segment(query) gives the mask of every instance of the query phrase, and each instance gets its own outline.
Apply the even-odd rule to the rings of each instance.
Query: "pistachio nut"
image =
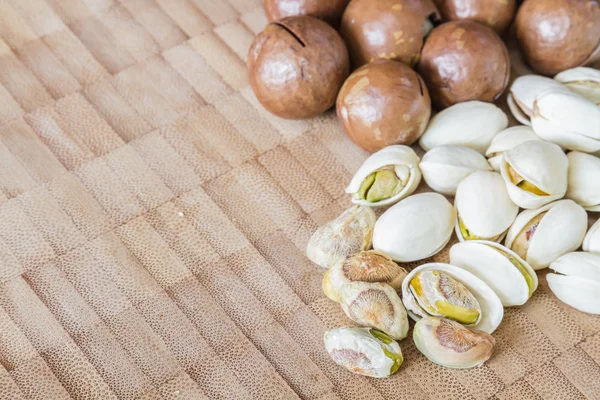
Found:
[[[584,240],[582,245],[582,249],[587,252],[593,252],[600,253],[600,220],[597,220],[591,227],[584,238]]]
[[[507,98],[507,102],[510,110],[514,117],[521,123],[525,125],[531,125],[530,119],[533,114],[534,102],[537,96],[544,91],[555,88],[564,89],[560,83],[552,79],[546,77],[535,75],[524,75],[515,79],[509,91]]]
[[[569,161],[568,182],[566,197],[575,201],[589,211],[600,211],[600,158],[584,153],[573,151],[566,155]]]
[[[374,249],[382,251],[398,262],[407,262],[419,260],[432,256],[444,248],[450,239],[456,215],[455,209],[445,197],[439,194],[428,192],[414,195],[404,199],[387,210],[376,222],[373,237],[373,245]]]
[[[371,208],[359,205],[355,205],[342,213],[340,216],[317,229],[308,242],[306,254],[309,259],[316,264],[324,268],[329,268],[337,262],[343,260],[348,256],[371,247],[373,230],[377,218],[374,212]]]
[[[391,205],[413,193],[421,180],[421,172],[419,168],[419,158],[411,147],[403,145],[393,145],[384,148],[368,157],[356,173],[346,189],[346,193],[352,194],[352,201],[357,204],[374,207]]]
[[[457,219],[455,225],[455,231],[460,241],[471,240],[488,240],[498,242],[502,240],[518,213],[519,207],[513,203],[507,192],[507,188],[502,177],[499,173],[490,171],[476,171],[462,180],[458,186],[455,198],[455,207],[457,211]]]
[[[517,216],[506,237],[505,245],[529,263],[534,270],[542,269],[561,256],[576,249],[582,244],[587,228],[587,214],[583,208],[572,200],[560,200],[533,210],[526,210]]]
[[[402,281],[406,277],[407,272],[384,253],[376,250],[362,251],[334,264],[325,275],[323,281],[323,291],[329,298],[340,303],[340,298],[339,291],[344,284],[357,281],[368,282],[379,282],[388,284],[397,291],[400,290]]]
[[[409,325],[408,324],[407,314],[402,302],[396,290],[389,285],[377,282],[352,282],[343,285],[339,292],[340,298],[340,303],[347,316],[359,325],[371,327],[380,330],[396,340],[400,340],[406,337]]]
[[[354,373],[371,377],[380,378],[389,376],[395,373],[404,361],[400,345],[384,333],[371,328],[341,327],[325,332],[324,336],[325,348],[336,363]]]
[[[573,252],[562,256],[550,264],[550,268],[557,273],[550,273],[546,276],[549,287],[559,300],[580,311],[592,314],[600,314],[600,254],[587,252]]]
[[[496,340],[489,334],[481,330],[469,329],[458,323],[448,319],[436,317],[426,317],[417,322],[414,327],[413,336],[415,347],[432,362],[450,368],[464,369],[479,366],[491,357]]]
[[[509,195],[513,202],[522,208],[535,209],[563,197],[567,191],[568,159],[564,153],[558,145],[543,141],[527,141],[503,153],[503,159],[501,167],[501,174],[505,181]]]
[[[557,144],[565,149],[592,153],[600,151],[600,107],[588,100],[570,91],[552,89],[538,95],[534,103],[534,112],[531,120],[533,128],[536,134],[543,139]]]
[[[456,145],[470,147],[483,155],[496,134],[508,126],[508,118],[502,110],[493,104],[479,101],[469,101],[459,103],[445,109],[431,118],[429,125],[419,141],[421,147],[426,151],[439,146],[450,145]]]
[[[508,128],[500,132],[493,138],[492,142],[486,151],[485,155],[488,159],[489,163],[496,171],[500,172],[502,161],[502,154],[507,151],[517,146],[522,143],[532,140],[542,140],[535,133],[530,126],[521,125]]]
[[[585,98],[598,105],[600,105],[600,70],[594,68],[584,67],[578,67],[563,71],[557,74],[554,79],[564,85],[573,92]]]
[[[491,168],[486,159],[478,152],[470,148],[462,146],[439,146],[428,151],[423,157],[419,165],[427,185],[437,192],[449,196],[454,196],[457,187],[460,181],[470,174],[478,170],[490,171]]]
[[[456,244],[450,248],[450,263],[468,271],[482,280],[496,293],[505,307],[525,304],[538,286],[538,279],[534,270],[526,261],[513,251],[497,243],[489,241],[468,241]]]
[[[492,334],[503,318],[504,312],[501,300],[488,285],[471,273],[466,270],[453,265],[440,263],[427,263],[412,270],[405,279],[402,285],[402,299],[410,317],[416,321],[423,317],[430,316],[439,316],[449,318]]]

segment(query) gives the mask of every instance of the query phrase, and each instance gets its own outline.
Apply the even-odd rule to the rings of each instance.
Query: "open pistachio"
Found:
[[[574,252],[563,255],[550,265],[550,269],[555,270],[556,274],[550,273],[546,276],[549,287],[559,300],[583,312],[594,314],[600,314],[600,254],[596,253],[582,252]]]
[[[507,192],[506,186],[500,174],[492,171],[476,171],[462,180],[458,186],[455,198],[455,207],[457,211],[457,220],[455,226],[455,231],[460,241],[471,240],[487,240],[499,242],[503,239],[506,232],[511,225],[518,213],[518,206],[512,202]]]
[[[406,276],[407,272],[384,253],[376,250],[369,250],[360,252],[348,257],[344,260],[338,262],[331,267],[325,275],[323,281],[323,291],[329,298],[337,302],[340,301],[339,291],[344,284],[357,281],[368,282],[379,282],[388,284],[397,291],[399,291],[403,280]]]
[[[465,177],[478,170],[483,170],[490,171],[491,167],[483,156],[476,151],[470,148],[462,146],[439,146],[428,151],[424,156],[419,166],[427,185],[437,192],[449,196],[454,196],[459,183]]]
[[[508,232],[506,239],[506,246],[516,253],[530,264],[533,269],[538,270],[546,267],[562,255],[575,250],[580,246],[584,238],[587,227],[587,214],[583,208],[571,200],[560,200],[542,207],[535,210],[527,210],[518,215]]]
[[[514,117],[522,124],[530,126],[531,122],[530,120],[533,114],[534,102],[537,96],[544,91],[551,89],[560,89],[564,90],[563,86],[558,82],[552,79],[546,77],[535,75],[524,75],[515,79],[511,86],[507,98],[507,102],[510,110]]]
[[[342,286],[339,293],[341,306],[348,317],[358,324],[375,328],[384,332],[395,340],[401,340],[407,336],[408,328],[408,324],[407,313],[397,292],[390,286],[386,284],[376,282],[372,283],[366,282],[351,282]]]
[[[527,141],[503,153],[503,161],[501,167],[501,172],[506,184],[509,195],[513,202],[522,208],[531,209],[537,208],[563,197],[567,189],[568,159],[564,153],[558,145],[543,141]]]
[[[449,107],[435,115],[431,120],[419,143],[422,148],[427,151],[435,147],[446,145],[466,146],[484,154],[496,134],[508,126],[508,118],[502,110],[493,104],[479,101],[467,101]]]
[[[554,77],[555,80],[565,85],[568,89],[598,105],[600,105],[600,70],[594,68],[584,67],[577,67],[572,69],[566,70],[559,73]]]
[[[521,125],[508,128],[498,133],[493,139],[485,154],[488,159],[489,164],[493,167],[494,170],[500,172],[502,163],[502,154],[507,151],[525,142],[533,140],[543,140],[538,137],[530,126],[525,126]]]
[[[469,329],[456,322],[448,319],[435,317],[426,317],[417,322],[414,328],[413,337],[415,344],[421,353],[434,363],[451,368],[471,368],[482,364],[491,357],[496,340],[489,334],[484,331]]]
[[[345,192],[353,195],[352,199],[353,203],[374,207],[383,206],[393,204],[413,193],[419,184],[421,177],[421,172],[418,165],[420,159],[410,147],[403,145],[393,145],[385,148],[371,155],[363,164],[354,176]]]
[[[488,285],[471,273],[466,270],[453,265],[440,263],[428,263],[420,266],[412,270],[405,279],[402,285],[402,299],[410,317],[416,321],[423,317],[430,316],[438,316],[445,317],[490,333],[494,331],[500,323],[504,315],[504,311],[501,300]]]
[[[537,135],[543,139],[557,144],[565,149],[592,153],[600,151],[600,108],[594,103],[576,94],[564,89],[559,90],[553,89],[539,94],[536,98],[534,104],[534,112],[531,120],[533,128]]]
[[[343,213],[335,219],[318,228],[310,239],[307,246],[307,257],[316,264],[325,268],[329,268],[337,262],[343,260],[348,256],[371,247],[373,230],[377,218],[373,210],[367,207],[356,205],[343,212]]]
[[[569,161],[568,186],[566,197],[575,201],[589,211],[600,211],[600,158],[595,156],[575,151],[571,151],[567,156]]]
[[[600,220],[597,220],[592,226],[587,233],[585,237],[582,245],[582,249],[587,252],[593,252],[600,253]]]
[[[356,374],[379,378],[390,376],[397,371],[403,362],[403,356],[399,344],[384,333],[370,328],[342,327],[325,332],[324,339],[326,350],[337,364]]]

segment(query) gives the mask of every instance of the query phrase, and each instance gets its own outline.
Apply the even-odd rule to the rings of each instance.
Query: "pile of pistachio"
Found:
[[[419,144],[426,152],[421,160],[411,147],[400,145],[389,146],[371,155],[358,170],[346,189],[355,205],[317,230],[308,243],[307,255],[315,264],[328,269],[324,276],[323,290],[330,299],[338,303],[357,327],[342,327],[325,332],[325,346],[334,361],[355,373],[373,377],[386,377],[397,371],[404,360],[399,342],[408,336],[410,318],[416,321],[412,336],[417,349],[433,362],[451,368],[469,368],[480,365],[491,357],[495,341],[491,335],[502,321],[505,307],[524,305],[538,287],[538,277],[534,271],[549,267],[555,272],[546,275],[550,289],[564,303],[586,313],[600,314],[600,220],[588,230],[588,213],[600,210],[600,71],[583,67],[558,74],[554,80],[537,76],[524,76],[515,80],[508,99],[512,112],[523,125],[509,128],[507,115],[493,104],[474,101],[453,105],[433,117]],[[450,264],[426,262],[408,272],[400,265],[430,258],[445,248],[454,232],[459,240],[449,251]],[[434,192],[414,194],[422,178]],[[372,208],[384,207],[379,218]],[[454,197],[453,205],[445,196]]]

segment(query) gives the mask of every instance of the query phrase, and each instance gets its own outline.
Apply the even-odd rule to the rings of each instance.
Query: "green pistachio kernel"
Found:
[[[362,200],[366,200],[370,202],[378,202],[389,198],[395,195],[401,182],[398,178],[393,170],[387,169],[382,169],[370,174],[362,183],[357,193],[358,197]]]
[[[402,354],[398,354],[391,352],[385,348],[383,346],[382,348],[384,354],[388,357],[393,360],[393,364],[390,369],[390,375],[394,374],[399,368],[403,362],[403,358]]]
[[[533,295],[534,286],[533,279],[528,271],[525,267],[516,257],[512,256],[504,251],[488,245],[488,246],[502,254],[505,257],[517,268],[524,277],[528,286],[529,292],[529,296]]]
[[[380,331],[375,329],[370,329],[369,331],[373,337],[377,338],[385,344],[391,344],[393,341],[393,339],[383,332]]]

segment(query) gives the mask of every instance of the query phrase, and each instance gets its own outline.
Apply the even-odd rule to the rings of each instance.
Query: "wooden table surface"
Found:
[[[582,314],[559,302],[549,290],[542,270],[539,289],[524,307],[510,308],[495,335],[497,344],[493,358],[482,367],[469,370],[449,370],[428,362],[408,339],[400,343],[406,360],[398,373],[389,379],[376,380],[353,375],[333,364],[323,346],[323,331],[350,323],[338,305],[321,294],[322,271],[303,256],[311,232],[350,205],[344,187],[367,154],[351,144],[340,129],[333,112],[308,121],[283,121],[264,112],[248,86],[244,62],[250,42],[266,23],[259,0],[0,0],[0,399],[263,399],[567,399],[600,398],[600,317]],[[515,73],[525,73],[523,67],[515,64]],[[435,260],[448,259],[444,251]]]

